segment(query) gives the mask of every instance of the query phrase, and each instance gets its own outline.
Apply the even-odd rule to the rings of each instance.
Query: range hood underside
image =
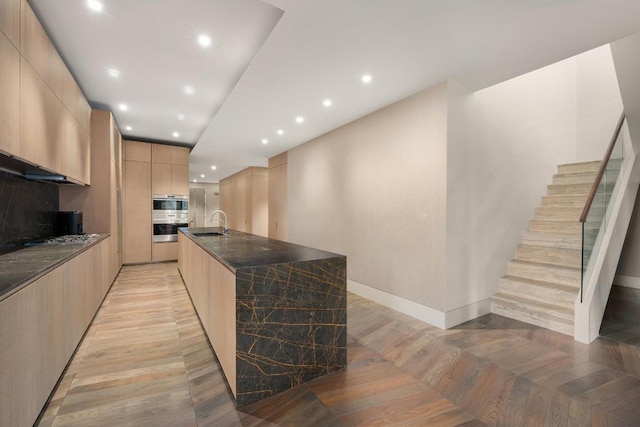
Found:
[[[55,173],[15,157],[0,152],[0,170],[17,175],[21,176],[27,179],[43,181],[61,184],[85,185],[81,182],[70,177]]]

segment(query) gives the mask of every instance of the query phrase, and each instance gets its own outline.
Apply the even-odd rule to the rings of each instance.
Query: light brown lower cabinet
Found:
[[[33,425],[98,309],[115,276],[113,271],[106,272],[104,268],[112,236],[104,240],[4,300],[0,302],[0,397],[0,426],[24,426]]]
[[[162,242],[158,243],[152,243],[152,262],[170,261],[174,261],[178,259],[178,246],[177,242]]]
[[[223,370],[233,394],[236,395],[236,277],[234,273],[208,253],[181,233],[178,233],[178,266],[194,306]]]

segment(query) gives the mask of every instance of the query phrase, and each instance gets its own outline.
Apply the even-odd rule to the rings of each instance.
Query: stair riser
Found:
[[[577,250],[582,249],[580,235],[572,235],[558,234],[560,235],[535,232],[530,232],[528,231],[523,233],[522,243],[526,245],[547,247],[551,247]]]
[[[575,287],[579,289],[581,277],[580,270],[557,268],[553,266],[542,266],[531,264],[512,262],[509,263],[508,270],[509,275],[533,280],[537,280]]]
[[[563,185],[552,185],[554,184],[548,186],[547,194],[550,195],[580,194],[587,195],[591,188],[591,184],[585,184]]]
[[[573,336],[574,333],[573,320],[569,321],[565,319],[559,319],[546,312],[541,312],[520,307],[519,305],[506,302],[502,300],[498,301],[496,298],[492,298],[492,312],[503,316],[535,325],[568,335]]]
[[[579,220],[580,216],[582,212],[583,208],[582,206],[576,207],[547,207],[543,206],[536,209],[536,218],[541,219],[551,219],[564,220],[575,221]]]
[[[547,247],[542,247],[521,245],[516,250],[516,259],[526,261],[578,268],[581,268],[581,251],[577,250],[560,249]]]
[[[578,238],[582,233],[582,226],[580,222],[576,221],[551,221],[531,220],[530,222],[529,231],[533,232],[552,233],[563,233],[577,236]]]
[[[592,184],[577,184],[559,185],[553,184],[548,186],[547,194],[550,195],[585,195],[585,201],[587,196],[591,190]],[[606,192],[611,193],[616,182],[608,181],[606,187],[601,183],[598,188],[598,192],[601,193],[606,190]]]
[[[572,164],[562,165],[558,166],[558,174],[571,174],[592,173],[596,174],[598,172],[600,165],[600,160],[595,162],[582,163],[576,164]]]
[[[578,195],[561,195],[543,196],[542,201],[542,206],[546,206],[573,207],[577,207],[582,208],[586,204],[587,194],[580,194]]]
[[[518,296],[522,298],[527,298],[538,302],[557,305],[569,309],[574,309],[574,307],[578,292],[576,289],[566,290],[552,287],[529,283],[524,283],[506,278],[501,278],[499,285],[499,289],[500,293]]]
[[[562,175],[554,175],[552,183],[555,185],[560,185],[583,184],[587,184],[591,185],[595,180],[596,174],[584,174]]]

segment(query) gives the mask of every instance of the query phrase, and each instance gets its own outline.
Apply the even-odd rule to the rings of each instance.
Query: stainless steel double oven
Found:
[[[188,196],[178,195],[167,195],[153,194],[153,242],[170,242],[177,241],[178,228],[184,227],[188,227]]]

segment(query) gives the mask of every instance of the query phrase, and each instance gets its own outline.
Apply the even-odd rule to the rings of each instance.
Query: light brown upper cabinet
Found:
[[[22,0],[0,0],[0,30],[15,47],[19,49],[20,31],[20,22],[21,18],[20,13]]]
[[[82,92],[71,74],[65,67],[62,74],[62,102],[78,121],[83,129],[85,129],[88,133],[90,130],[90,123],[91,109]]]
[[[47,74],[47,67],[50,41],[47,35],[27,1],[23,1],[21,12],[21,35],[20,50],[23,56],[39,76],[44,80]]]
[[[171,163],[175,165],[184,165],[188,166],[189,162],[189,148],[183,147],[171,146]]]
[[[62,106],[53,93],[26,60],[22,59],[21,70],[21,106],[20,111],[21,133],[20,156],[25,159],[45,168],[54,171],[59,170],[59,144],[62,139]]]
[[[0,119],[0,150],[15,155],[19,155],[20,150],[20,55],[18,51],[2,33],[0,33],[0,77]],[[3,8],[0,8],[0,17],[3,12]],[[5,0],[0,0],[1,5]]]
[[[151,144],[135,141],[125,141],[123,144],[124,151],[123,160],[130,160],[146,162],[151,162]]]
[[[152,159],[153,163],[158,163],[171,164],[172,157],[171,153],[172,149],[172,146],[161,144],[152,144]]]
[[[159,194],[188,195],[188,162],[189,150],[185,147],[179,147],[160,144],[151,144],[152,148],[152,194]]]

